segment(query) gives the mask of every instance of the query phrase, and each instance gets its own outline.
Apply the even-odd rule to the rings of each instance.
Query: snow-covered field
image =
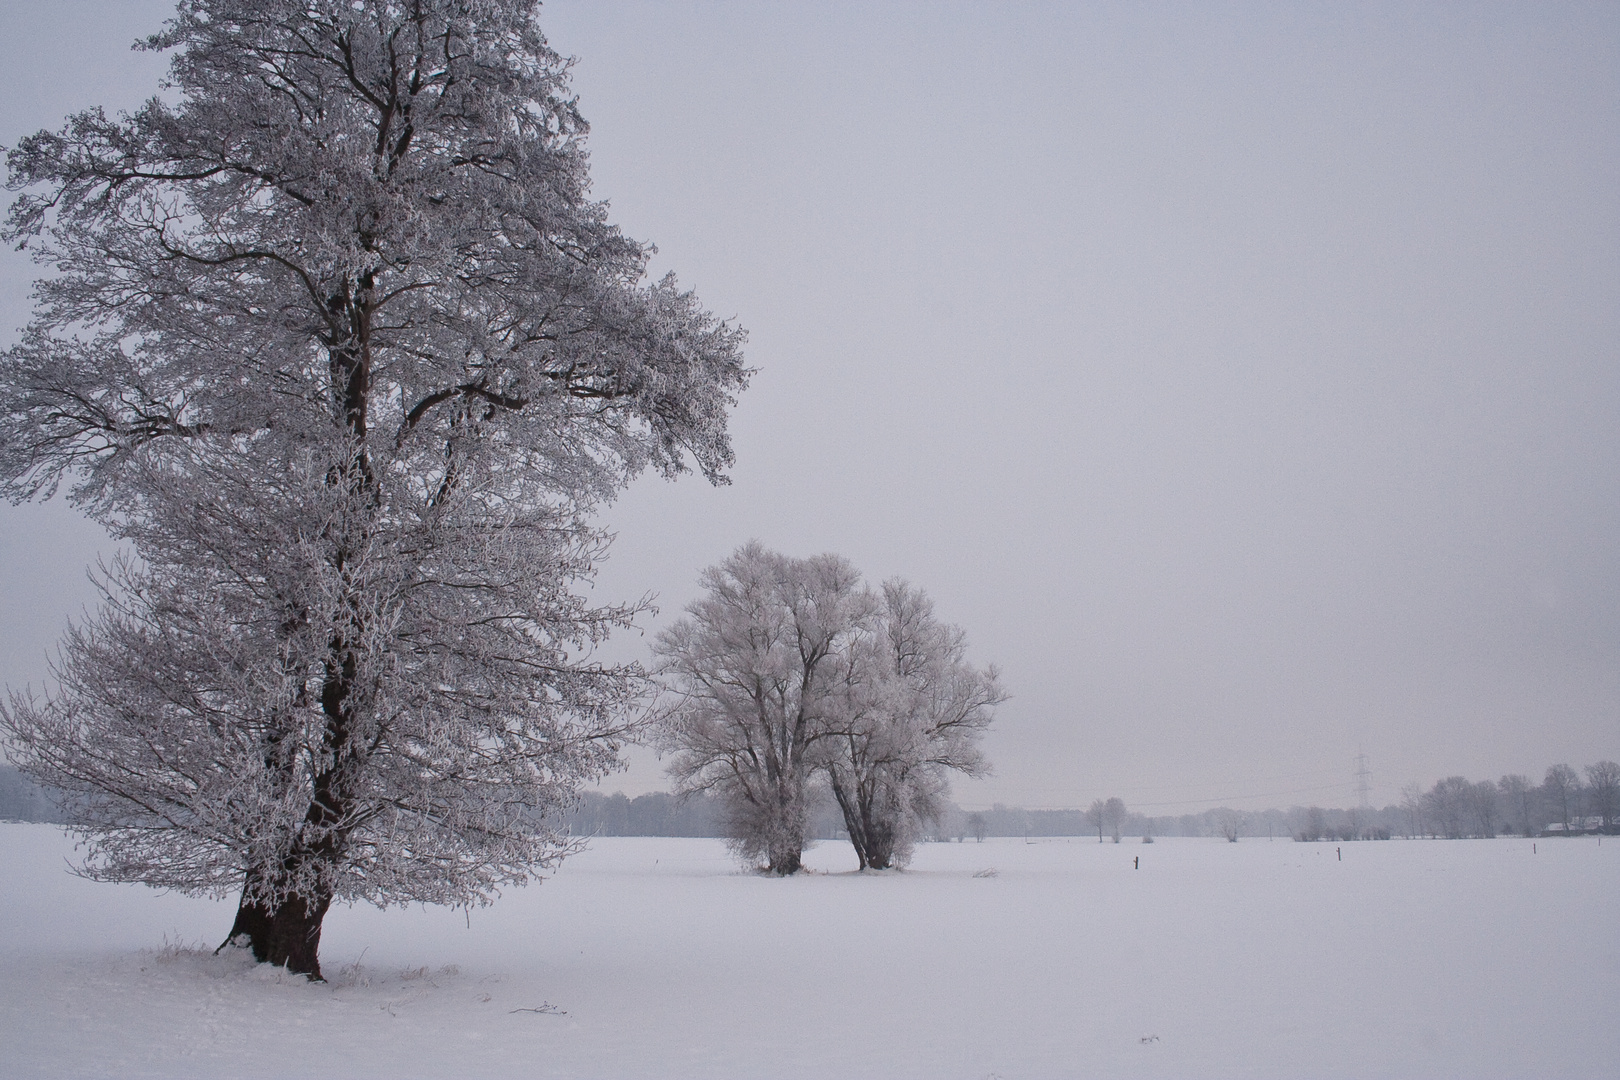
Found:
[[[0,1075],[29,1076],[1044,1077],[1609,1077],[1620,1075],[1620,840],[1525,841],[1389,842],[1335,845],[1169,839],[1150,845],[1071,840],[923,846],[907,873],[856,875],[847,845],[823,844],[811,853],[812,874],[781,881],[739,873],[716,840],[600,839],[548,881],[476,911],[339,909],[328,918],[322,951],[329,984],[315,985],[208,951],[228,927],[231,906],[82,881],[64,872],[72,845],[53,826],[4,824],[0,838]]]

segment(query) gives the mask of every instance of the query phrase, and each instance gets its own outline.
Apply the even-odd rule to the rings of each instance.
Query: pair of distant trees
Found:
[[[1086,822],[1098,831],[1099,843],[1103,842],[1105,831],[1109,833],[1116,844],[1120,842],[1127,814],[1126,804],[1119,797],[1111,797],[1106,800],[1096,798],[1085,811]]]
[[[871,589],[847,560],[833,554],[793,559],[752,541],[701,575],[706,593],[687,608],[687,614],[660,635],[654,649],[669,696],[657,715],[662,747],[673,755],[670,772],[680,793],[709,793],[721,799],[727,835],[736,854],[782,876],[801,869],[813,802],[821,787],[831,791],[862,869],[882,869],[906,863],[923,825],[943,811],[948,772],[981,777],[990,769],[978,744],[1004,694],[995,668],[969,664],[963,631],[938,619],[927,593],[899,579]]]

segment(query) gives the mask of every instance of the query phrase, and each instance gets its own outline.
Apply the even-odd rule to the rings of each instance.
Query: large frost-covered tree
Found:
[[[534,0],[187,0],[147,48],[174,50],[167,94],[116,120],[94,109],[11,150],[9,238],[32,246],[53,273],[37,285],[36,318],[0,366],[0,480],[12,500],[47,496],[62,484],[130,553],[104,573],[105,606],[63,642],[56,689],[43,698],[16,695],[2,715],[14,758],[34,777],[69,793],[94,877],[241,897],[235,927],[259,957],[317,977],[320,923],[332,901],[474,903],[550,864],[568,845],[553,817],[582,781],[614,766],[640,670],[593,663],[592,647],[635,612],[586,604],[576,592],[606,542],[591,516],[640,470],[699,471],[717,481],[730,460],[725,414],[746,379],[738,330],[716,321],[670,279],[647,282],[648,248],[620,234],[589,194],[585,133],[560,60],[538,30]]]
[[[995,706],[1005,699],[995,668],[978,669],[966,662],[966,636],[960,628],[939,621],[927,593],[899,579],[884,583],[862,647],[844,654],[827,719],[831,737],[820,747],[823,765],[861,868],[882,869],[906,864],[923,823],[937,819],[943,808],[949,770],[969,776],[984,776],[989,768],[978,741],[991,722]]]
[[[1084,813],[1086,821],[1097,829],[1100,843],[1104,842],[1104,831],[1110,820],[1110,808],[1107,802],[1100,798],[1094,800]]]
[[[771,874],[797,873],[807,841],[819,745],[831,736],[832,685],[840,657],[861,646],[861,636],[873,616],[872,596],[860,587],[859,573],[843,558],[831,554],[795,560],[751,542],[700,576],[707,594],[688,606],[687,615],[664,631],[655,645],[663,675],[675,693],[674,704],[662,713],[662,741],[674,754],[670,770],[681,792],[711,791],[724,802],[729,842],[742,858],[763,863]]]
[[[874,594],[847,560],[830,554],[797,560],[749,543],[701,577],[708,592],[660,636],[656,649],[675,703],[663,713],[663,740],[674,755],[671,770],[681,790],[716,792],[727,806],[730,835],[738,853],[781,875],[799,870],[816,783],[825,783],[841,810],[862,868],[885,868],[905,861],[920,825],[941,810],[947,770],[980,776],[988,767],[977,744],[1003,695],[994,669],[977,669],[966,663],[963,632],[938,621],[926,593],[898,580]]]

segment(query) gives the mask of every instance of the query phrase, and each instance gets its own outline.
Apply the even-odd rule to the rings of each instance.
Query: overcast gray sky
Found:
[[[596,588],[605,599],[658,593],[664,623],[695,595],[697,572],[751,537],[792,554],[840,551],[875,580],[900,574],[927,588],[1014,692],[988,742],[996,777],[955,788],[963,804],[1077,805],[1112,793],[1149,812],[1353,801],[1352,756],[1366,748],[1377,802],[1395,801],[1401,784],[1620,759],[1620,7],[1613,4],[1284,4],[620,3],[558,0],[544,9],[552,45],[578,59],[574,83],[589,122],[596,194],[716,311],[747,326],[756,380],[733,417],[738,462],[731,487],[643,480],[605,516],[619,538]],[[154,87],[163,61],[126,48],[165,17],[162,0],[9,0],[0,13],[0,144],[92,104],[131,108]],[[82,576],[99,538],[63,507],[0,508],[0,679],[38,682],[51,641],[90,597]],[[0,330],[25,322],[31,265],[0,254]],[[664,787],[658,764],[644,754],[606,789]],[[629,636],[614,655],[645,656],[646,639]]]

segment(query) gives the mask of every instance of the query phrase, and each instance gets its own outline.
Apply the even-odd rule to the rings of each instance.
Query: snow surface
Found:
[[[1378,842],[1336,845],[1179,839],[1117,845],[1079,839],[922,845],[909,872],[858,875],[848,845],[824,843],[809,854],[816,873],[781,881],[740,873],[717,840],[601,838],[542,885],[512,891],[487,910],[339,908],[328,917],[321,956],[330,982],[320,986],[210,950],[228,926],[232,905],[82,881],[64,872],[73,846],[54,826],[0,824],[0,1076],[1003,1077],[1613,1077],[1620,1072],[1620,840],[1531,840]]]

